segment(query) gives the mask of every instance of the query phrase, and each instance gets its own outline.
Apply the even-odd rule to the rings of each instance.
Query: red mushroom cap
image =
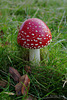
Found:
[[[48,45],[50,42],[52,38],[51,33],[49,29],[45,23],[41,20],[36,18],[32,18],[27,20],[21,25],[18,35],[17,40],[18,44],[19,44],[23,47],[33,49],[38,49]]]

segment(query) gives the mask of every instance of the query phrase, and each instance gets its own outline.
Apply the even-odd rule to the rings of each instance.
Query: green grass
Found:
[[[21,25],[26,19],[31,18],[38,18],[44,21],[50,29],[52,34],[52,43],[48,46],[41,49],[41,62],[40,66],[35,66],[34,68],[31,64],[31,68],[32,72],[29,76],[31,81],[30,89],[29,93],[40,99],[37,100],[43,100],[46,96],[55,95],[59,95],[67,97],[67,82],[64,87],[63,89],[63,78],[65,81],[65,75],[67,75],[67,69],[66,71],[67,65],[67,0],[0,0],[0,70],[2,70],[8,74],[9,75],[7,75],[2,72],[1,71],[0,78],[4,79],[8,81],[7,87],[2,89],[4,91],[1,91],[0,95],[0,99],[7,100],[8,97],[8,100],[23,100],[23,96],[21,96],[17,97],[16,94],[14,96],[10,96],[6,94],[3,93],[6,92],[11,92],[15,93],[15,90],[13,86],[9,86],[9,82],[14,85],[17,84],[13,82],[8,73],[8,70],[10,66],[11,66],[17,69],[21,74],[22,75],[26,73],[24,70],[24,66],[26,65],[30,65],[30,63],[28,60],[28,53],[29,53],[28,49],[25,49],[19,46],[18,47],[17,41],[18,27],[22,26]],[[5,42],[9,42],[10,43],[9,45],[5,45]],[[2,30],[3,32],[5,34],[2,34]],[[2,37],[3,35],[3,39]]]

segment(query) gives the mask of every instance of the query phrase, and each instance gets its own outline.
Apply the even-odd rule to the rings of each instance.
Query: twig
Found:
[[[9,95],[15,95],[15,93],[9,92],[2,92]]]

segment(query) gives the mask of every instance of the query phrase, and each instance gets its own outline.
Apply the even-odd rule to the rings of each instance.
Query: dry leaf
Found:
[[[30,78],[29,80],[28,75],[25,75],[25,79],[22,87],[22,93],[23,95],[27,95],[27,94],[29,90],[30,82]]]
[[[30,66],[26,65],[24,68],[27,73],[31,73],[31,69]]]
[[[21,89],[23,85],[20,81],[19,83],[15,85],[15,89],[16,93],[17,96],[21,95]]]
[[[23,82],[24,83],[25,78],[26,74],[22,76],[21,76],[19,80],[19,82]]]
[[[19,82],[19,83],[15,85],[15,89],[17,96],[21,95],[22,94],[21,91],[25,78],[26,75],[24,75],[20,77]]]
[[[30,78],[29,80],[28,75],[24,74],[26,75],[21,76],[20,80],[19,78],[19,83],[15,85],[15,89],[17,96],[21,95],[22,93],[24,95],[25,94],[26,96],[29,90],[30,82]]]
[[[1,80],[0,81],[0,86],[4,88],[5,86],[6,88],[7,82],[5,82]]]
[[[20,73],[14,68],[13,67],[9,67],[9,72],[14,80],[15,81],[19,82],[19,78],[21,77]]]

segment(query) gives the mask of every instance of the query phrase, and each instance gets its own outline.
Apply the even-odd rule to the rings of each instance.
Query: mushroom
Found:
[[[47,25],[41,20],[37,18],[31,18],[27,20],[22,24],[18,33],[17,41],[19,45],[20,43],[20,45],[25,48],[29,48],[29,60],[33,62],[34,63],[35,62],[39,64],[40,60],[40,48],[42,48],[48,45],[49,43],[50,45],[50,42],[52,39],[51,33]]]

